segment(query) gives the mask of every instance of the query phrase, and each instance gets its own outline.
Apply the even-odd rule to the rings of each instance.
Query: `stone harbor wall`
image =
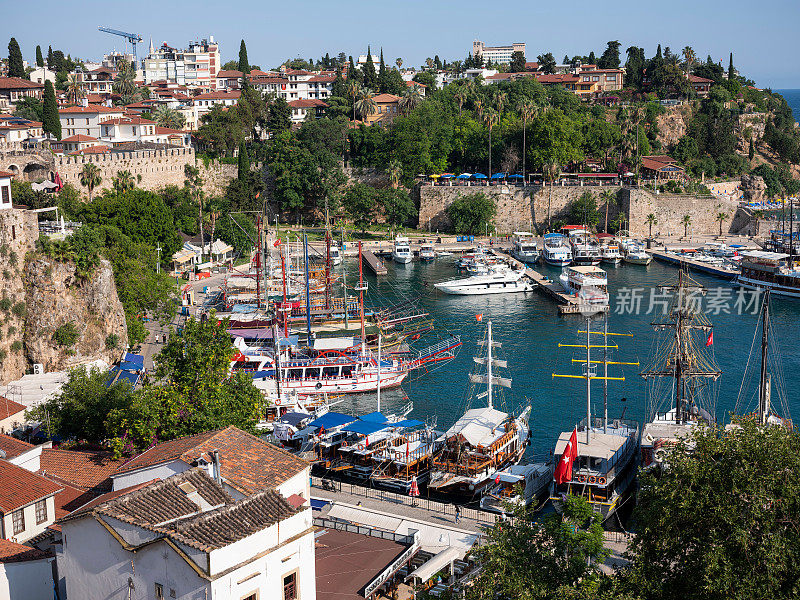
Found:
[[[629,229],[634,235],[648,235],[647,215],[654,213],[659,223],[653,227],[653,235],[683,236],[682,216],[689,214],[691,218],[690,234],[718,234],[719,225],[715,218],[720,211],[729,215],[723,223],[723,233],[738,233],[746,228],[749,218],[738,210],[738,200],[715,197],[698,197],[687,195],[656,194],[647,190],[622,188],[618,186],[553,186],[529,186],[525,187],[503,186],[436,186],[424,185],[419,188],[420,202],[419,229],[444,232],[450,231],[451,224],[446,212],[447,207],[460,196],[482,192],[497,204],[496,226],[498,234],[507,234],[515,230],[545,231],[550,213],[550,221],[569,221],[570,205],[588,190],[597,196],[600,215],[599,229],[604,229],[605,205],[599,194],[612,189],[616,197],[608,206],[609,229],[621,211],[628,217]]]
[[[185,164],[198,165],[204,184],[204,191],[210,195],[218,195],[222,193],[229,182],[237,176],[237,165],[219,163],[211,161],[207,168],[202,160],[197,160],[193,148],[172,148],[167,149],[106,153],[94,155],[72,156],[57,156],[54,160],[54,170],[59,173],[63,183],[71,183],[75,188],[88,195],[87,190],[80,183],[80,173],[86,163],[91,162],[99,166],[102,183],[95,191],[111,188],[113,178],[120,171],[129,170],[137,181],[137,187],[148,190],[153,190],[169,185],[183,186],[185,178],[184,171]]]

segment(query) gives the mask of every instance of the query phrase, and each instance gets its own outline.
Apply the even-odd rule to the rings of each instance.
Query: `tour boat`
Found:
[[[566,467],[563,471],[556,467],[550,490],[550,498],[556,511],[562,512],[564,499],[569,495],[582,496],[588,501],[593,511],[606,521],[621,507],[627,495],[633,488],[636,475],[637,452],[639,444],[639,425],[632,421],[608,418],[607,381],[619,378],[608,377],[608,364],[634,364],[607,360],[608,335],[607,328],[607,315],[603,315],[606,325],[602,331],[592,330],[591,318],[587,317],[585,335],[585,345],[577,345],[586,352],[583,364],[583,375],[563,375],[553,374],[553,377],[586,379],[586,417],[572,430],[561,433],[554,449],[554,457]],[[604,409],[602,418],[592,418],[591,382],[600,379],[604,382]],[[597,360],[592,350],[599,347],[604,349],[602,360]],[[592,334],[602,336],[602,343],[592,343]],[[597,368],[603,366],[602,374],[597,374]]]
[[[419,259],[423,261],[431,261],[435,259],[436,255],[433,244],[428,242],[425,242],[420,245],[419,254]]]
[[[763,251],[741,252],[741,272],[736,281],[739,286],[750,289],[770,290],[774,294],[789,297],[800,298],[800,272],[789,261],[791,255],[782,253]]]
[[[340,249],[337,244],[331,244],[329,252],[330,252],[330,256],[331,264],[335,266],[341,264],[342,260]]]
[[[573,263],[580,265],[598,265],[601,260],[600,252],[598,243],[595,237],[585,230],[576,229],[569,232],[569,239],[572,249]]]
[[[624,262],[631,264],[644,265],[649,265],[652,260],[652,256],[643,249],[637,244],[631,242],[628,246],[623,258]]]
[[[580,296],[584,302],[599,308],[607,307],[609,303],[609,296],[607,288],[607,275],[600,267],[587,265],[575,265],[564,268],[559,278],[560,283],[567,293]]]
[[[600,256],[603,263],[616,265],[620,263],[623,258],[618,245],[609,243],[611,244],[605,244],[600,247]]]
[[[737,252],[722,242],[709,242],[705,244],[704,249],[709,255],[721,258],[732,258]]]
[[[435,283],[434,287],[445,293],[453,295],[475,295],[496,294],[533,291],[534,287],[524,276],[524,272],[513,270],[504,265],[491,266],[486,274],[480,274],[465,278],[451,280]]]
[[[529,427],[528,420],[531,409],[529,404],[521,409],[517,416],[495,409],[495,395],[498,388],[511,388],[511,378],[496,377],[494,369],[507,367],[507,361],[494,358],[494,351],[502,345],[492,339],[492,322],[488,321],[486,338],[478,343],[486,350],[485,356],[475,357],[476,368],[469,378],[472,386],[468,395],[468,406],[475,399],[486,398],[486,406],[468,409],[461,418],[441,436],[442,448],[433,458],[429,489],[471,498],[479,494],[494,481],[497,472],[519,462],[526,449],[529,439]],[[477,394],[477,385],[486,384],[487,390]]]
[[[510,504],[512,508],[526,506],[538,501],[543,496],[547,494],[553,475],[553,463],[535,463],[526,465],[512,465],[496,473],[493,484],[485,489],[480,501],[480,509],[498,513],[506,513],[506,504]]]
[[[545,262],[553,266],[562,267],[569,266],[572,262],[572,251],[570,246],[566,237],[558,233],[545,234],[543,243],[542,256]]]
[[[408,238],[399,236],[395,240],[392,255],[393,260],[398,263],[404,264],[411,263],[413,256],[410,247]]]
[[[529,232],[514,232],[514,237],[512,252],[512,256],[521,262],[531,264],[535,263],[539,260],[540,254],[537,243],[533,238],[533,234]]]

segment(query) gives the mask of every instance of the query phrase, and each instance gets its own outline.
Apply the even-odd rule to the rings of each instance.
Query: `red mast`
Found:
[[[362,249],[362,242],[359,240],[359,293],[361,333],[362,348],[366,341],[365,336],[364,307],[364,293],[363,272]]]
[[[257,219],[258,241],[258,246],[255,251],[254,260],[256,269],[257,285],[257,306],[261,308],[261,279],[262,269],[261,254],[263,246],[262,233],[262,222],[260,214]]]
[[[283,300],[281,308],[283,312],[284,332],[285,337],[288,337],[288,315],[289,307],[287,307],[287,294],[286,271],[285,259],[282,248],[280,248],[280,254],[282,270],[282,284]]]

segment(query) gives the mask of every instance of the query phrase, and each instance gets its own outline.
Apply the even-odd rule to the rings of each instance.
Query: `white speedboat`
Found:
[[[423,261],[431,261],[435,259],[436,255],[433,244],[427,242],[420,244],[419,255],[419,259]]]
[[[512,465],[496,473],[494,479],[494,484],[484,490],[480,503],[480,508],[491,512],[506,513],[506,505],[510,504],[512,508],[528,506],[548,492],[553,476],[553,463],[535,463],[526,465]]]
[[[652,260],[652,256],[643,249],[638,244],[630,244],[623,258],[624,262],[631,264],[644,265],[648,265]]]
[[[335,266],[341,264],[342,260],[340,249],[337,244],[331,244],[330,249],[330,256],[331,264]]]
[[[572,251],[570,246],[566,237],[558,233],[551,233],[544,236],[542,252],[542,257],[546,263],[553,266],[562,267],[570,265],[572,261]]]
[[[622,261],[622,256],[618,244],[603,244],[600,249],[600,258],[603,263],[617,265]]]
[[[514,271],[504,265],[496,265],[491,267],[486,274],[480,274],[465,278],[450,280],[434,284],[435,287],[445,293],[455,295],[479,295],[534,291],[534,286],[524,276],[523,271]]]
[[[723,242],[709,242],[705,244],[704,249],[709,255],[721,258],[732,258],[736,253],[736,251],[728,246]]]
[[[599,245],[596,238],[588,232],[584,230],[573,230],[569,232],[569,238],[572,249],[573,263],[581,265],[598,265],[601,260]]]
[[[588,265],[576,265],[565,268],[559,278],[561,285],[567,293],[580,296],[583,302],[598,307],[609,306],[609,295],[607,289],[607,274],[599,267]]]
[[[395,240],[392,255],[394,261],[401,264],[406,264],[412,262],[412,253],[410,247],[408,238],[399,236]]]
[[[514,232],[513,248],[511,253],[513,257],[522,262],[532,264],[537,262],[540,256],[540,252],[537,243],[533,238],[533,234],[528,232]]]

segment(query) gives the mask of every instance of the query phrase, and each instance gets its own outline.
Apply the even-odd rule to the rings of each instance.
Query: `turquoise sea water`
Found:
[[[459,334],[465,344],[454,361],[408,380],[402,389],[414,403],[413,417],[422,419],[437,415],[440,430],[449,427],[464,411],[464,397],[477,340],[484,335],[486,319],[493,320],[495,338],[503,344],[502,351],[509,363],[508,375],[513,379],[513,392],[509,397],[514,409],[528,400],[532,403],[531,423],[534,455],[544,457],[551,451],[560,432],[568,430],[586,414],[585,381],[578,379],[553,379],[552,373],[580,374],[580,365],[571,363],[571,359],[580,357],[577,350],[557,347],[559,343],[583,344],[585,323],[577,316],[559,316],[555,302],[539,293],[463,297],[443,295],[432,288],[430,284],[456,275],[452,257],[439,257],[435,262],[400,265],[386,261],[390,273],[379,280],[366,274],[369,284],[368,299],[372,305],[385,305],[403,298],[415,298],[435,319],[440,330]],[[609,331],[635,334],[633,338],[618,337],[618,351],[611,351],[610,361],[641,362],[641,366],[609,367],[609,376],[625,376],[625,381],[609,383],[609,417],[619,416],[625,409],[625,416],[642,422],[646,416],[646,386],[639,373],[654,352],[656,336],[649,324],[657,318],[647,313],[651,288],[677,277],[677,269],[655,262],[647,267],[627,265],[606,268],[613,305],[625,288],[644,287],[642,314],[610,315]],[[718,383],[716,416],[723,421],[735,407],[752,343],[757,315],[738,315],[731,304],[731,314],[709,315],[714,327],[713,351],[723,374]],[[772,299],[775,340],[780,351],[790,412],[800,417],[800,352],[795,341],[800,338],[800,301]],[[361,413],[375,410],[375,395],[364,395],[350,399],[336,409]],[[390,390],[383,395],[383,412],[399,409],[405,400],[402,393]],[[737,290],[723,280],[692,274],[702,285],[735,294]],[[593,415],[602,415],[602,383],[592,383]],[[756,381],[752,378],[745,387],[748,411],[756,407]],[[357,277],[357,263],[350,259],[346,264],[349,287]],[[558,278],[559,270],[539,266],[552,278]],[[483,314],[483,324],[477,322],[474,315]],[[777,392],[773,390],[773,404],[778,404]]]
[[[792,109],[795,120],[800,122],[800,90],[796,89],[790,89],[786,90],[774,90],[781,94],[786,100],[790,108]]]

